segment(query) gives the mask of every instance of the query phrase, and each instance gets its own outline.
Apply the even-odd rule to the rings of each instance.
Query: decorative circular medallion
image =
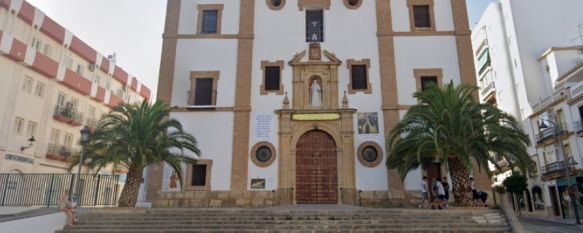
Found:
[[[257,160],[261,162],[268,162],[272,155],[271,151],[268,147],[264,146],[262,146],[257,150],[256,155]]]
[[[343,0],[345,6],[350,9],[353,10],[358,9],[361,5],[363,1],[361,0]]]
[[[255,165],[259,167],[267,167],[271,165],[275,160],[276,156],[276,152],[275,148],[271,143],[264,141],[260,142],[259,142],[254,145],[250,152],[250,158]]]
[[[376,143],[376,142],[369,141],[362,143],[359,147],[357,152],[357,156],[360,163],[367,167],[375,167],[379,165],[383,158],[383,153],[382,149],[379,144]]]
[[[268,7],[273,10],[278,10],[282,9],[285,4],[285,0],[266,0],[267,2]]]

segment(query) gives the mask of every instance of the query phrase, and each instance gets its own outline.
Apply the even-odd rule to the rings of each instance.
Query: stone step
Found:
[[[85,228],[94,229],[166,229],[170,228],[175,229],[213,229],[230,228],[253,229],[287,229],[291,230],[296,229],[353,229],[404,228],[419,228],[432,227],[440,229],[459,228],[479,228],[506,227],[502,224],[477,224],[473,223],[457,224],[442,223],[422,224],[413,225],[409,224],[388,223],[368,224],[333,223],[323,221],[306,224],[298,223],[276,224],[235,224],[231,223],[219,224],[192,224],[178,225],[174,224],[152,225],[146,225],[148,226],[134,224],[122,225],[107,225],[103,224],[95,225],[77,225],[70,228],[75,229]]]
[[[90,229],[76,230],[66,230],[56,231],[56,233],[184,233],[189,232],[193,233],[206,232],[211,233],[226,232],[249,233],[273,233],[277,232],[282,233],[318,233],[322,232],[355,233],[376,233],[380,232],[387,233],[439,233],[443,232],[452,233],[511,233],[510,228],[491,228],[487,229],[477,228],[443,229],[437,229],[429,227],[427,228],[405,229],[386,229],[364,230],[282,230],[278,231],[270,230],[258,230],[236,229],[182,229],[176,230],[172,229],[164,230],[146,230],[142,229],[136,230],[94,230]]]
[[[320,220],[242,220],[238,219],[225,221],[223,220],[215,220],[211,219],[205,220],[173,220],[175,219],[167,220],[161,220],[157,219],[145,220],[140,219],[132,220],[113,220],[105,221],[97,219],[81,219],[78,224],[85,224],[90,225],[96,223],[115,225],[126,224],[156,225],[167,224],[199,224],[203,223],[214,224],[220,224],[226,222],[233,224],[242,224],[246,223],[261,224],[267,224],[265,223],[274,224],[297,223],[310,223],[322,221],[326,221],[330,223],[370,224],[389,223],[425,224],[449,222],[449,224],[466,223],[505,223],[506,219],[489,219],[463,220],[441,219],[410,219],[388,220],[384,219],[372,220],[328,220],[324,219]]]

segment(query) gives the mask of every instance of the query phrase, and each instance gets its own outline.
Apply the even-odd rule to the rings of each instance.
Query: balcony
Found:
[[[49,143],[47,151],[46,156],[47,159],[59,161],[70,162],[71,154],[72,156],[72,151],[70,147],[58,145],[58,144]]]
[[[546,165],[541,169],[542,173],[542,180],[550,180],[560,178],[565,176],[566,165],[564,161],[558,161]],[[572,156],[567,158],[569,171],[572,175],[579,173],[575,166],[577,164],[573,157]]]
[[[536,138],[537,145],[544,144],[548,145],[549,144],[554,143],[557,138],[556,139],[555,133],[557,133],[558,132],[561,137],[569,136],[568,135],[567,127],[565,123],[559,123],[561,124],[557,124],[557,126],[552,126],[539,132],[540,133],[536,135],[535,140]]]
[[[76,110],[69,106],[56,105],[54,113],[53,118],[58,121],[69,124],[73,126],[81,126],[83,121],[83,116],[82,114],[77,112]]]

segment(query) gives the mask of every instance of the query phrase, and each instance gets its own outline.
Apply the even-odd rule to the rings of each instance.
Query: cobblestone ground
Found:
[[[522,217],[519,217],[519,219],[522,224],[524,228],[527,232],[538,233],[579,233],[583,232],[583,225],[578,226],[574,225],[565,224],[542,220]]]

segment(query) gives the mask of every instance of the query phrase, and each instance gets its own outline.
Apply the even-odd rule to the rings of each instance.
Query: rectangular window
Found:
[[[192,166],[192,173],[191,182],[191,186],[205,186],[206,184],[206,175],[207,165],[199,164]]]
[[[352,89],[355,90],[360,90],[367,89],[368,85],[367,76],[367,69],[366,65],[352,65],[351,68],[351,73],[352,81],[351,79]]]
[[[33,80],[31,77],[26,76],[23,83],[22,88],[22,90],[30,94],[32,92]]]
[[[72,70],[73,70],[73,59],[70,57],[66,57],[65,61],[66,67],[67,69]]]
[[[36,86],[35,87],[35,92],[34,90],[35,95],[39,97],[43,97],[44,96],[45,88],[45,84],[41,82],[37,82]]]
[[[42,44],[42,43],[38,38],[34,37],[33,37],[31,45],[31,47],[36,48],[34,49],[38,52],[40,52]]]
[[[202,28],[201,32],[204,34],[215,34],[217,33],[218,15],[218,10],[203,10],[202,24]]]
[[[278,91],[280,88],[280,67],[278,66],[269,66],[265,67],[265,90],[268,91]]]
[[[73,138],[72,134],[67,133],[64,138],[63,145],[68,148],[71,148],[73,140]]]
[[[48,44],[46,44],[44,48],[43,54],[48,57],[51,58],[52,58],[52,47]]]
[[[84,70],[84,69],[83,65],[79,64],[77,64],[77,67],[76,72],[78,75],[83,76]]]
[[[52,129],[50,136],[49,142],[53,144],[58,144],[58,143],[60,139],[60,130],[54,129]]]
[[[95,107],[90,105],[88,108],[88,115],[89,119],[93,119],[91,120],[95,119],[96,108]]]
[[[15,122],[14,129],[15,133],[19,134],[23,134],[24,123],[24,119],[19,117],[16,117]]]
[[[198,78],[196,79],[195,90],[195,101],[194,105],[212,105],[213,87],[213,78]]]
[[[73,110],[77,110],[79,106],[79,100],[75,98],[71,98],[71,102],[70,100],[71,105],[71,109]]]
[[[432,28],[431,24],[432,24],[431,20],[430,11],[430,6],[428,5],[414,5],[413,8],[414,22],[414,26],[417,28]]]
[[[36,135],[37,128],[38,124],[34,122],[29,121],[28,124],[27,131],[26,135],[30,137],[35,137]]]
[[[424,91],[432,85],[438,85],[437,78],[436,76],[421,76],[421,87],[422,91]]]
[[[61,93],[59,93],[58,96],[57,101],[57,105],[61,107],[64,107],[66,102],[66,98],[65,94]]]
[[[324,23],[323,10],[306,10],[306,42],[324,42]]]

